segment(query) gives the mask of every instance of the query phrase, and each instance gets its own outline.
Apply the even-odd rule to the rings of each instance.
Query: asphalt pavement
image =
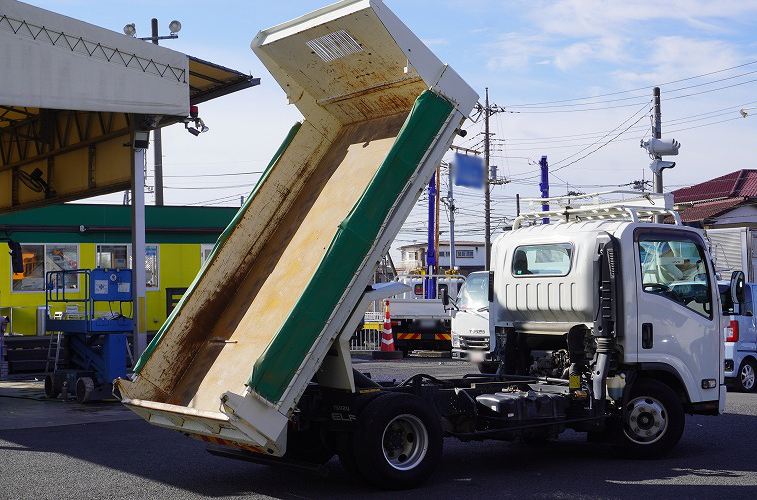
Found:
[[[400,492],[379,492],[347,477],[336,458],[327,464],[328,477],[226,459],[207,454],[204,443],[133,418],[116,403],[103,403],[88,408],[81,404],[37,401],[31,395],[37,383],[31,382],[22,395],[0,384],[0,498],[145,498],[178,499],[204,497],[233,498],[350,498],[367,495],[377,498],[544,498],[573,499],[678,498],[757,499],[757,394],[728,393],[727,413],[718,417],[698,416],[688,417],[684,437],[669,458],[651,461],[619,459],[607,446],[586,442],[584,435],[567,431],[558,440],[538,445],[491,441],[468,443],[446,438],[442,465],[426,485],[416,490]],[[467,365],[449,360],[432,359],[379,362],[358,359],[355,367],[379,379],[401,378],[421,371],[436,376],[457,376],[470,370]],[[8,423],[31,418],[34,426]],[[84,421],[73,418],[81,413],[88,415]],[[53,417],[33,416],[57,411]]]

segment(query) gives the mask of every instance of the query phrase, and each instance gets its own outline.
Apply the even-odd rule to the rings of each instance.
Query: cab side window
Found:
[[[748,284],[745,288],[745,297],[744,302],[741,308],[741,314],[747,316],[754,316],[753,293],[753,288]]]
[[[693,241],[684,239],[642,238],[639,242],[639,251],[641,270],[642,288],[644,292],[661,296],[680,304],[708,318],[712,318],[712,299],[710,293],[709,277],[703,248]]]

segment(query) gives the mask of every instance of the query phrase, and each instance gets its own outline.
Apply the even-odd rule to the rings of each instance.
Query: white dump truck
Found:
[[[567,428],[580,429],[638,455],[652,457],[668,451],[681,435],[684,411],[716,414],[723,409],[721,333],[714,276],[699,232],[684,227],[643,224],[633,220],[579,222],[567,210],[564,231],[541,225],[513,231],[497,252],[495,315],[497,331],[520,346],[521,335],[565,340],[571,355],[569,379],[509,375],[510,365],[494,374],[442,380],[420,373],[402,382],[378,383],[353,369],[348,343],[370,302],[405,292],[406,286],[398,282],[371,286],[372,275],[479,96],[377,0],[347,0],[259,33],[251,46],[306,119],[294,127],[240,211],[218,241],[199,274],[137,363],[132,378],[116,380],[114,391],[122,403],[149,422],[209,443],[212,454],[249,461],[324,470],[323,464],[336,454],[348,472],[380,488],[416,487],[431,476],[441,459],[445,435],[463,440],[539,438],[555,436]],[[658,241],[686,251],[686,258],[701,259],[708,292],[693,299],[695,309],[666,296],[664,282],[641,281],[637,259],[653,255]],[[512,275],[513,257],[519,248],[543,244],[555,245],[548,252],[569,252],[568,264],[557,258],[558,274],[530,277]],[[627,210],[627,219],[649,215]],[[626,375],[623,391],[613,382]]]

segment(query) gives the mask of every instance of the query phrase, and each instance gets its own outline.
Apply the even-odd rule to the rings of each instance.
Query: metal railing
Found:
[[[350,341],[350,352],[368,352],[381,350],[381,339],[382,331],[371,328],[363,328],[356,331]]]

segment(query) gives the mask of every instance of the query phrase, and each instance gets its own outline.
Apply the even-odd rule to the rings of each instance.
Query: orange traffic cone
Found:
[[[389,307],[389,301],[385,300],[385,319],[382,333],[381,346],[380,351],[373,351],[373,359],[402,359],[402,351],[395,351],[394,342]]]

